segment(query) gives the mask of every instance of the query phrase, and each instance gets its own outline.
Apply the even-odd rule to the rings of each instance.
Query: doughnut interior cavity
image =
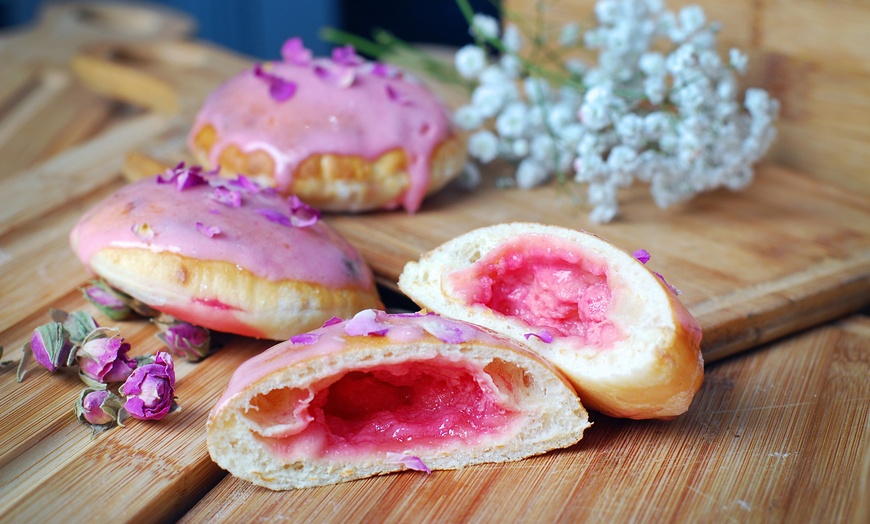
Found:
[[[450,293],[469,305],[482,305],[502,315],[519,318],[536,330],[545,330],[553,336],[578,337],[584,345],[606,348],[622,336],[610,316],[611,306],[616,292],[608,281],[607,265],[584,254],[575,246],[558,238],[539,235],[524,235],[515,237],[499,245],[468,266],[448,275],[447,280]]]
[[[512,374],[528,382],[530,378],[513,364],[497,359],[484,366],[439,357],[352,370],[308,388],[279,388],[253,397],[244,416],[253,433],[275,454],[288,459],[304,457],[331,459],[344,456],[402,452],[406,447],[437,449],[449,449],[461,444],[477,443],[510,430],[514,422],[524,415],[518,411],[515,394],[508,385]]]

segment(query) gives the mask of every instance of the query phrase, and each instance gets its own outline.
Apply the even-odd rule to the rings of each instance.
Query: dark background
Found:
[[[150,0],[142,3],[151,3],[170,7],[188,14],[196,21],[198,30],[196,36],[256,58],[271,59],[278,58],[281,44],[290,36],[301,36],[309,48],[319,55],[327,54],[332,46],[320,38],[320,28],[333,27],[358,35],[369,37],[376,28],[386,29],[404,40],[415,43],[429,43],[459,46],[470,41],[467,25],[454,0],[189,0]],[[0,29],[35,22],[44,0],[0,0]],[[496,15],[498,0],[471,0],[474,11]]]

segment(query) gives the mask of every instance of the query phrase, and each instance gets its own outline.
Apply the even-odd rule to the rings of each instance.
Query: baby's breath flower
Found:
[[[521,161],[518,166],[516,176],[517,187],[524,189],[528,189],[539,185],[545,181],[549,176],[548,170],[538,161],[530,157]]]
[[[468,146],[468,151],[470,155],[485,164],[490,162],[495,159],[498,153],[498,138],[490,131],[486,130],[482,130],[476,132],[470,136]]]
[[[742,74],[745,72],[748,62],[748,57],[739,50],[735,48],[731,48],[729,52],[729,62],[732,67],[738,72]]]
[[[470,30],[470,34],[474,36],[493,39],[498,38],[499,34],[499,24],[497,20],[489,15],[479,14],[475,14],[473,18]]]
[[[475,45],[466,45],[459,50],[455,55],[454,60],[456,69],[459,74],[465,78],[476,78],[483,70],[487,64],[486,55],[484,49]]]
[[[572,47],[578,43],[580,34],[580,29],[578,23],[567,23],[562,28],[559,37],[559,43],[565,47]]]
[[[504,29],[502,40],[506,50],[512,53],[516,53],[520,51],[523,45],[523,39],[522,34],[518,27],[514,24],[507,24]]]

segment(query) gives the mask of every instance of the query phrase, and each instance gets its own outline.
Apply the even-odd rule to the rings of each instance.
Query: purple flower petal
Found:
[[[123,408],[134,418],[145,420],[156,420],[161,419],[171,410],[174,396],[175,379],[174,366],[171,355],[166,352],[158,352],[153,362],[139,366],[128,378],[121,388],[122,394],[127,397]]]
[[[414,104],[411,100],[395,89],[394,85],[387,84],[385,89],[389,100],[404,106],[408,106]]]
[[[335,48],[332,52],[332,60],[337,64],[350,67],[361,66],[364,62],[363,58],[358,55],[352,45],[346,45],[341,47]]]
[[[409,469],[424,472],[428,474],[431,474],[431,469],[425,465],[419,457],[411,455],[389,452],[387,454],[387,460],[392,463],[400,463],[404,465]]]
[[[401,72],[396,68],[386,64],[379,62],[377,62],[372,64],[370,72],[373,76],[384,78],[397,78],[401,76]]]
[[[228,182],[229,186],[237,188],[243,192],[253,193],[255,194],[264,190],[257,183],[253,181],[245,175],[239,174],[236,178]]]
[[[650,260],[651,256],[647,250],[643,249],[639,249],[632,254],[633,257],[642,263],[645,264]]]
[[[273,209],[264,208],[254,210],[258,213],[263,216],[268,220],[272,222],[277,223],[289,227],[293,227],[293,223],[289,217]]]
[[[291,220],[294,226],[299,227],[306,227],[311,226],[317,223],[321,216],[320,211],[313,207],[305,203],[295,195],[293,195],[289,198],[290,206]]]
[[[343,319],[337,316],[333,316],[333,317],[324,322],[323,326],[321,327],[326,327],[340,323],[344,320]]]
[[[356,74],[353,68],[340,65],[334,65],[328,66],[321,64],[314,65],[314,72],[317,77],[323,81],[341,88],[347,88],[353,85]]]
[[[217,226],[207,226],[201,222],[196,222],[195,226],[198,231],[208,237],[211,238],[221,233],[221,229]]]
[[[262,64],[257,63],[254,67],[253,72],[254,76],[262,80],[268,84],[269,88],[269,93],[272,99],[279,103],[288,100],[294,96],[297,89],[297,84],[265,70]]]
[[[427,315],[421,325],[428,332],[443,342],[448,343],[461,343],[470,340],[474,335],[474,328],[464,324],[447,319],[438,315]]]
[[[538,332],[533,332],[524,334],[525,340],[530,340],[531,337],[535,337],[539,339],[543,342],[550,344],[553,340],[553,336],[548,330],[542,330]]]
[[[180,162],[175,168],[168,169],[164,172],[165,178],[158,176],[156,180],[158,184],[174,184],[179,192],[187,189],[208,183],[203,174],[201,166],[193,166],[186,168],[184,162]]]
[[[298,37],[294,37],[287,40],[282,46],[281,51],[281,55],[284,60],[295,65],[301,66],[305,66],[310,63],[312,56],[312,52],[304,46],[302,39]]]
[[[682,291],[667,282],[663,276],[659,273],[657,272],[653,272],[657,277],[661,279],[664,284],[676,295],[681,295]]]
[[[215,187],[211,197],[214,200],[229,207],[236,208],[240,207],[242,203],[242,196],[240,191],[228,188],[229,187]]]
[[[344,325],[344,330],[347,335],[354,336],[369,336],[367,335],[382,336],[387,334],[389,325],[385,323],[379,322],[378,316],[378,312],[372,309],[368,309],[359,312]]]
[[[316,343],[319,339],[320,335],[316,333],[302,333],[304,334],[293,335],[289,340],[294,344],[302,344],[304,345]]]

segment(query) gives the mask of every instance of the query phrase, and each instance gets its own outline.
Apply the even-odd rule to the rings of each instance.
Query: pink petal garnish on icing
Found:
[[[337,316],[333,316],[333,317],[324,322],[324,323],[322,327],[326,327],[337,324],[342,322],[343,320],[342,318]]]
[[[431,317],[427,317],[422,324],[422,328],[445,343],[461,343],[469,340],[471,333],[471,329],[465,325],[454,322],[437,315],[432,315]]]
[[[370,309],[359,312],[344,325],[344,330],[347,335],[354,336],[368,336],[366,335],[383,336],[388,332],[388,324],[379,322],[377,318],[377,311]]]
[[[288,39],[282,46],[281,51],[282,58],[286,61],[299,66],[305,66],[310,63],[312,56],[312,52],[303,45],[302,39],[298,37]]]
[[[164,172],[165,178],[158,176],[156,180],[158,184],[175,184],[177,190],[181,191],[201,185],[208,184],[207,180],[203,176],[201,166],[193,166],[186,168],[184,162],[180,162],[175,168],[168,169]]]
[[[295,195],[289,196],[291,219],[295,227],[306,227],[311,226],[317,223],[321,216],[320,211],[313,207],[305,203]]]
[[[248,177],[244,175],[239,174],[235,179],[229,181],[229,185],[238,188],[244,192],[254,193],[258,193],[262,191],[262,188]]]
[[[332,60],[337,64],[352,67],[364,64],[364,59],[357,54],[354,47],[351,45],[346,45],[344,46],[335,48],[332,52]]]
[[[293,97],[297,89],[297,84],[293,82],[280,77],[265,70],[262,64],[256,63],[253,70],[254,76],[262,80],[268,84],[270,97],[277,102],[283,102]]]
[[[425,465],[419,457],[411,455],[389,452],[387,454],[387,461],[393,463],[400,463],[404,465],[409,469],[424,472],[428,474],[431,474],[431,469]]]
[[[258,213],[263,216],[268,220],[272,222],[277,223],[289,227],[293,227],[293,223],[289,217],[273,209],[264,208],[254,210]]]
[[[546,330],[542,330],[538,332],[532,332],[524,334],[525,339],[528,340],[532,337],[535,337],[546,343],[551,343],[553,340],[553,335]]]
[[[323,81],[342,88],[347,88],[353,85],[355,78],[355,71],[352,67],[348,67],[340,65],[333,65],[329,66],[321,64],[316,64],[313,69],[316,76]]]
[[[387,84],[385,89],[387,94],[388,99],[401,105],[412,105],[413,103],[410,99],[406,97],[393,86],[391,84]]]
[[[242,203],[242,196],[240,191],[227,188],[228,187],[216,187],[212,194],[212,199],[220,203],[229,207],[236,208],[240,207]]]
[[[681,295],[682,291],[667,282],[663,276],[659,273],[657,272],[653,272],[657,277],[661,279],[664,284],[676,295]]]
[[[650,260],[651,256],[647,250],[643,249],[639,249],[632,254],[633,257],[642,263],[645,264]]]
[[[372,64],[370,72],[373,76],[384,78],[397,78],[401,76],[401,71],[398,69],[387,64],[376,62]]]
[[[195,225],[196,229],[201,233],[210,238],[212,238],[217,235],[221,233],[221,229],[216,226],[207,226],[201,222],[196,222]]]
[[[312,344],[318,341],[321,335],[314,333],[302,333],[304,334],[293,335],[289,340],[294,344]]]

